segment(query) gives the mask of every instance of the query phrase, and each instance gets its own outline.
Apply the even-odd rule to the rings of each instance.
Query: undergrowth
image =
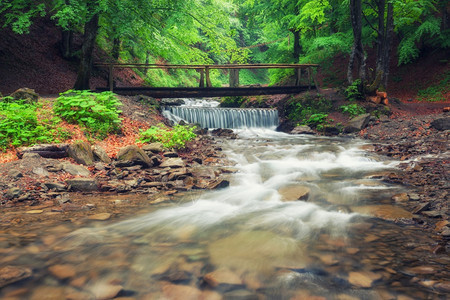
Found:
[[[437,85],[432,85],[424,89],[419,90],[418,93],[418,100],[421,101],[437,102],[446,100],[445,95],[446,94],[450,92],[450,71],[447,71],[444,75],[443,79],[439,81]]]
[[[156,126],[153,126],[145,131],[141,131],[139,141],[146,143],[158,142],[162,143],[165,148],[169,148],[182,149],[186,147],[186,143],[196,138],[197,135],[194,132],[196,126],[181,125],[177,124],[172,128],[170,128],[165,125],[161,123]]]
[[[69,90],[61,94],[56,100],[53,108],[55,113],[69,123],[81,125],[86,128],[88,134],[96,138],[103,139],[110,133],[114,133],[119,131],[121,122],[119,115],[121,111],[117,108],[122,105],[114,93],[110,92],[95,93],[88,91]]]
[[[57,127],[61,121],[60,118],[52,116],[48,109],[44,109],[41,104],[30,104],[19,100],[15,102],[11,102],[13,98],[5,97],[0,102],[0,149],[3,151],[9,148],[32,145],[38,143],[58,143],[69,138],[71,134],[66,130]]]
[[[287,114],[287,118],[298,125],[308,125],[319,130],[323,129],[323,125],[328,124],[328,113],[332,108],[332,103],[320,94],[314,95],[309,94],[299,98],[292,98],[287,104],[285,110]]]

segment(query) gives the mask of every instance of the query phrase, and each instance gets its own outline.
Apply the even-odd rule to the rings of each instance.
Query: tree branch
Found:
[[[362,14],[362,15],[366,21],[370,28],[371,27],[376,33],[377,31],[377,34],[380,34],[379,30],[374,27],[370,22],[367,17],[364,13],[363,11]]]

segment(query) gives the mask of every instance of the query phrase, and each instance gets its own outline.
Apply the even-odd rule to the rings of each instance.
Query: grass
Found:
[[[418,93],[418,101],[438,102],[447,100],[445,95],[449,93],[450,91],[450,71],[446,71],[448,72],[445,72],[442,79],[435,85],[431,85],[428,87],[424,89],[419,90]]]

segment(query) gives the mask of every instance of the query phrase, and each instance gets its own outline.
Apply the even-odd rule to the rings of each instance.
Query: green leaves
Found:
[[[117,108],[122,105],[113,92],[94,93],[89,91],[70,90],[60,94],[60,96],[56,101],[53,108],[55,113],[70,123],[82,125],[86,128],[88,132],[99,138],[105,138],[109,133],[116,132],[120,129],[120,124],[121,120],[118,115],[121,111]]]
[[[182,149],[186,147],[186,142],[193,140],[197,136],[194,132],[197,126],[190,126],[176,125],[172,128],[167,127],[163,124],[158,124],[157,126],[153,126],[145,131],[142,131],[141,134],[140,141],[145,143],[160,142],[162,143],[164,147],[171,149],[171,148]]]
[[[366,113],[366,112],[365,108],[361,106],[356,103],[351,103],[353,104],[344,105],[340,106],[340,110],[344,113],[346,113],[351,116],[353,117],[354,116],[360,115]]]

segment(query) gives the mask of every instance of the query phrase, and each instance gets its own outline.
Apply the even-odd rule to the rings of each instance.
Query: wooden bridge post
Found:
[[[112,64],[110,64],[109,67],[109,79],[108,77],[109,85],[109,89],[112,93],[114,86],[113,72],[113,68],[114,68]]]
[[[311,80],[312,82],[311,78],[312,74],[311,73],[311,67],[309,67],[307,68],[308,80],[308,89],[311,90],[312,85]]]
[[[210,78],[210,68],[209,66],[205,66],[206,82],[206,87],[212,87],[211,81]]]
[[[199,85],[200,88],[203,88],[205,86],[204,79],[205,70],[203,69],[199,69],[197,70],[200,74]]]
[[[236,69],[232,68],[234,69],[229,69],[229,86],[232,87],[239,87],[239,69]]]
[[[302,70],[300,67],[296,67],[298,68],[295,68],[295,74],[296,72],[295,81],[295,86],[300,86],[301,82],[301,78]]]

